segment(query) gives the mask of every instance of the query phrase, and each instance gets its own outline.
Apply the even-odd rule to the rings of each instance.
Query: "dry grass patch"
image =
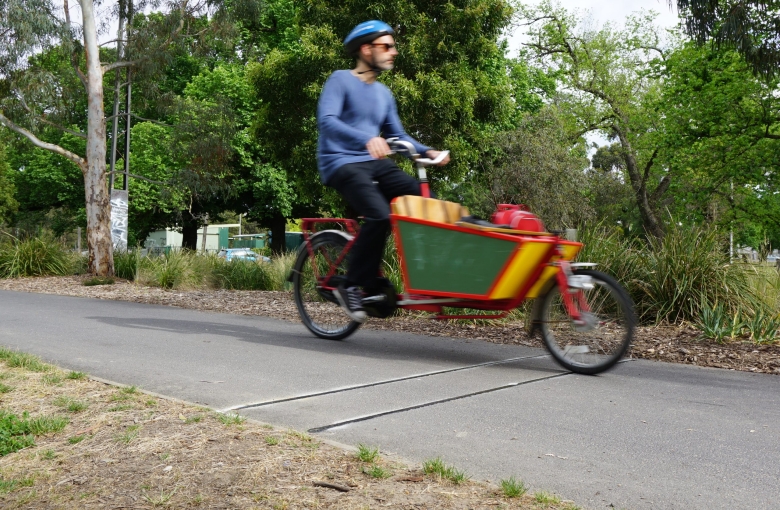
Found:
[[[393,508],[570,508],[558,502],[542,505],[530,495],[509,499],[496,487],[469,481],[454,482],[373,455],[369,465],[355,454],[322,443],[308,434],[255,423],[205,409],[150,396],[135,388],[118,388],[48,366],[42,371],[31,371],[23,366],[11,367],[0,361],[0,379],[12,389],[0,395],[1,411],[31,418],[60,417],[68,422],[61,431],[35,435],[34,445],[0,457],[0,508],[231,508],[242,509],[325,508],[354,509],[378,506]],[[54,384],[51,375],[60,379]]]

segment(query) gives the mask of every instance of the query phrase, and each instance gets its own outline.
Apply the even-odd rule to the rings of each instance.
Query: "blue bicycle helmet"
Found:
[[[360,23],[355,27],[344,40],[343,43],[347,51],[351,55],[357,53],[360,47],[364,44],[369,44],[374,40],[385,35],[394,35],[394,31],[390,25],[378,20],[371,20]]]

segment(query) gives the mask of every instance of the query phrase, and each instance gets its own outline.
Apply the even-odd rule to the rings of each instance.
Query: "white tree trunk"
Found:
[[[114,273],[113,250],[110,228],[110,199],[107,188],[106,175],[106,129],[103,92],[103,73],[99,56],[93,0],[78,0],[83,14],[83,28],[87,70],[88,121],[87,132],[86,161],[82,168],[84,174],[87,222],[87,239],[89,255],[89,269],[92,274],[111,277]]]

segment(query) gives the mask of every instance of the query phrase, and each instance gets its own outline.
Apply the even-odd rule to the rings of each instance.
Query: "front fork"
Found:
[[[592,289],[594,286],[590,277],[574,274],[570,262],[564,259],[560,259],[552,263],[559,268],[556,275],[557,281],[565,307],[575,326],[576,327],[588,327],[587,320],[590,315],[590,310],[583,291]]]

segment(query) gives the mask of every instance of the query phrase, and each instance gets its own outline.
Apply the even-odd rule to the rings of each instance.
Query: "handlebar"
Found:
[[[393,153],[403,152],[408,153],[411,159],[420,167],[436,165],[440,163],[449,155],[449,151],[442,151],[435,159],[425,158],[418,154],[413,144],[409,142],[395,138],[389,138],[387,142]]]

